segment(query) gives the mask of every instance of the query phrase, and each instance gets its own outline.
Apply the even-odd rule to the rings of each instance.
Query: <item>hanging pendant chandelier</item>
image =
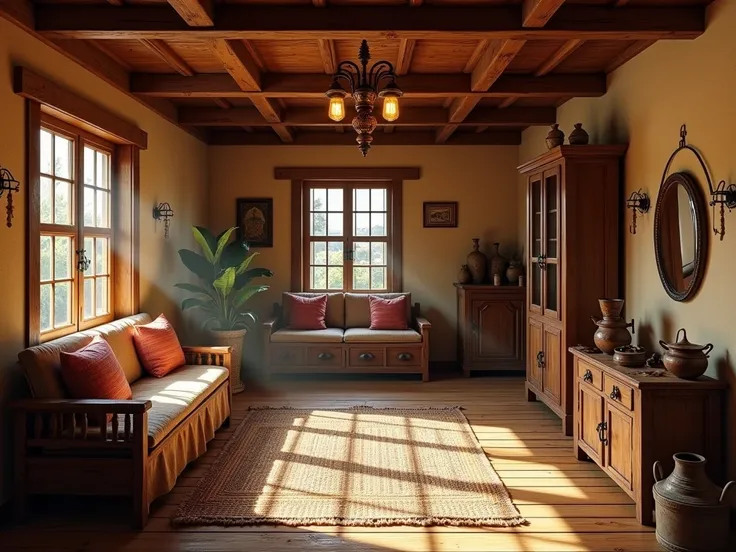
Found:
[[[365,158],[373,140],[372,133],[378,124],[372,113],[377,96],[383,99],[383,119],[391,123],[399,118],[399,99],[403,93],[395,83],[396,76],[393,65],[387,61],[378,61],[368,70],[367,65],[371,57],[367,41],[363,39],[359,51],[360,66],[350,60],[339,63],[331,85],[326,94],[330,101],[328,114],[331,120],[341,122],[345,116],[344,98],[350,93],[353,97],[357,113],[351,123],[358,135],[356,139],[359,149]],[[340,81],[347,81],[349,92],[342,86]],[[382,81],[387,81],[384,87],[380,88]]]

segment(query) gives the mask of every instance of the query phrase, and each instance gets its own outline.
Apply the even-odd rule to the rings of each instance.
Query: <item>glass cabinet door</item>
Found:
[[[544,207],[543,196],[544,183],[542,174],[530,176],[528,187],[528,208],[529,212],[528,243],[527,248],[529,257],[527,263],[529,269],[528,298],[529,310],[539,314],[543,314],[543,285],[542,258],[544,245],[543,240],[543,231],[544,227],[543,212]]]
[[[542,298],[544,315],[554,318],[559,320],[560,304],[559,258],[561,254],[559,237],[560,231],[559,201],[560,195],[560,179],[559,166],[544,172],[543,177],[543,215],[542,220],[543,228],[542,279]]]

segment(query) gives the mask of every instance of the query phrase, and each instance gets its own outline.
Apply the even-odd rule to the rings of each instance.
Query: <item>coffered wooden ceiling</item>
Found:
[[[354,144],[354,133],[350,127],[353,110],[348,102],[346,119],[338,125],[328,119],[325,94],[338,61],[356,60],[361,38],[369,41],[373,60],[387,59],[396,65],[404,95],[399,120],[387,125],[376,108],[379,125],[375,145],[408,144],[518,144],[524,127],[554,123],[556,107],[573,97],[600,96],[606,92],[606,75],[659,40],[695,39],[705,31],[705,0],[221,0],[0,0],[0,14],[31,32],[119,88],[211,144]]]

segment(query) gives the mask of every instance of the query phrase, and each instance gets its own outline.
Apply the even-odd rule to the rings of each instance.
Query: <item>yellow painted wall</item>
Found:
[[[485,254],[490,254],[494,240],[501,242],[501,253],[508,257],[516,252],[517,237],[516,186],[517,146],[428,147],[410,146],[403,147],[381,146],[379,134],[367,158],[363,159],[355,147],[299,147],[287,146],[265,147],[213,147],[210,151],[210,218],[216,230],[234,224],[236,197],[274,197],[274,247],[260,249],[259,265],[271,268],[275,273],[268,296],[260,299],[263,306],[280,299],[280,292],[289,290],[290,282],[291,226],[290,181],[276,181],[273,177],[275,167],[292,166],[358,167],[371,166],[404,166],[421,168],[422,179],[404,182],[403,233],[404,289],[413,293],[412,300],[420,302],[424,314],[432,323],[431,360],[447,361],[456,359],[456,298],[453,283],[467,254],[472,248],[471,238],[479,237]],[[459,227],[454,229],[424,229],[422,223],[423,201],[459,201]]]
[[[0,258],[3,264],[2,295],[0,302],[0,406],[22,389],[22,382],[13,366],[24,344],[26,323],[25,308],[25,205],[26,201],[24,100],[12,92],[12,71],[14,65],[24,65],[135,123],[149,134],[149,149],[141,153],[140,180],[141,233],[140,268],[141,308],[155,315],[163,312],[181,326],[178,305],[180,298],[173,293],[173,284],[186,276],[182,273],[176,252],[181,247],[194,245],[189,226],[194,223],[206,224],[208,215],[207,172],[207,146],[5,20],[0,18],[0,118],[2,125],[0,136],[0,165],[9,169],[21,183],[21,193],[14,196],[16,211],[12,228],[5,228],[5,194],[0,200],[3,222],[0,228]],[[0,504],[7,498],[9,474],[7,431],[9,427],[5,408],[0,407],[0,471],[5,477],[0,480]],[[169,201],[175,211],[170,240],[164,240],[162,225],[156,226],[151,216],[152,206],[158,201]]]
[[[657,43],[610,75],[607,95],[598,99],[577,99],[566,103],[558,111],[559,126],[568,134],[576,122],[582,122],[591,136],[591,143],[629,143],[625,166],[625,195],[641,188],[656,201],[663,170],[669,156],[678,145],[680,125],[687,123],[689,142],[701,151],[710,167],[714,179],[736,182],[736,143],[733,136],[736,125],[736,64],[736,41],[732,35],[736,23],[736,2],[720,0],[709,6],[706,33],[695,41]],[[658,277],[653,244],[654,203],[651,212],[638,220],[638,233],[625,236],[625,315],[636,318],[638,342],[655,343],[660,339],[673,340],[679,327],[687,328],[690,340],[697,343],[712,343],[716,346],[710,358],[709,374],[731,383],[731,404],[736,398],[736,295],[733,290],[736,267],[736,213],[726,214],[727,234],[723,242],[715,239],[710,229],[715,221],[708,208],[709,253],[705,280],[698,296],[686,303],[675,302],[666,295]],[[524,161],[543,151],[546,128],[524,131],[519,160]],[[729,444],[731,473],[736,476],[736,411],[729,412]],[[672,171],[692,170],[707,194],[705,179],[687,155],[677,156]],[[524,205],[519,202],[520,215]]]

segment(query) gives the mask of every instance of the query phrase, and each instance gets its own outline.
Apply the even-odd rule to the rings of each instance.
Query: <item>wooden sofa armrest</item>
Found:
[[[278,327],[280,316],[276,314],[274,314],[267,318],[262,321],[262,326],[265,334],[269,335],[275,331]]]
[[[418,329],[421,333],[427,330],[431,329],[431,324],[426,318],[417,316],[419,317],[415,317],[415,321]]]
[[[194,365],[212,365],[224,367],[230,370],[231,364],[231,347],[221,346],[182,346],[187,364]]]
[[[11,410],[30,413],[52,413],[60,414],[83,413],[101,413],[140,414],[149,410],[152,406],[152,401],[145,400],[84,399],[24,399],[13,401],[10,405]]]

